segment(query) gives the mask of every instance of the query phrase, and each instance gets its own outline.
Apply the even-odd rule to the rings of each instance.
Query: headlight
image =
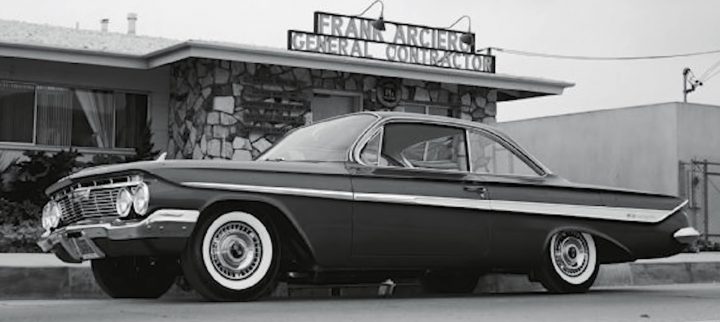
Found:
[[[141,182],[135,189],[133,200],[133,208],[136,214],[141,215],[145,215],[148,210],[150,194],[149,193],[149,189],[146,183]]]
[[[62,214],[59,206],[56,202],[51,200],[44,206],[42,214],[42,225],[45,230],[50,230],[57,227],[61,218]]]
[[[120,217],[126,217],[129,215],[133,202],[133,196],[127,188],[122,188],[118,194],[116,202],[116,211]]]

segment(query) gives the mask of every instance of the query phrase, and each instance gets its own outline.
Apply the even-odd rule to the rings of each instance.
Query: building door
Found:
[[[344,93],[316,92],[311,103],[312,118],[312,122],[316,122],[325,119],[337,116],[356,112],[361,110],[361,103],[360,96],[353,93],[348,94]]]

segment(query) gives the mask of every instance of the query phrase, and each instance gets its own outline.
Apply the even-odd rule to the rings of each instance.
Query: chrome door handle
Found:
[[[487,190],[484,186],[470,185],[466,186],[464,186],[464,190],[469,192],[473,192],[479,194],[481,198],[485,198],[485,193],[486,195]]]

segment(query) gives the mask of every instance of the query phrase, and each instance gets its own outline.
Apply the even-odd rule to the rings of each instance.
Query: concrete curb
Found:
[[[0,263],[0,298],[5,299],[93,298],[107,298],[94,281],[90,267],[86,264],[79,265],[50,263],[33,263],[23,266],[19,263]],[[595,287],[690,283],[720,283],[720,261],[706,261],[691,260],[685,261],[643,261],[631,263],[602,265]],[[277,297],[297,297],[302,298],[387,296],[387,286],[376,285],[328,286],[291,286],[281,283],[272,296]],[[544,290],[539,283],[529,281],[525,275],[489,274],[481,278],[474,293],[497,293],[540,292]],[[420,285],[402,283],[394,285],[392,294],[398,296],[410,296],[423,294]],[[196,294],[184,291],[175,286],[164,297],[171,298],[197,298]]]

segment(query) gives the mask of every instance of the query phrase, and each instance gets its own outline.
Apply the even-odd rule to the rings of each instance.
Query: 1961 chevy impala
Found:
[[[278,281],[315,284],[377,282],[390,278],[418,278],[427,291],[445,293],[472,292],[481,273],[500,272],[526,274],[552,292],[571,293],[587,291],[594,282],[601,264],[673,255],[697,239],[699,233],[688,225],[684,201],[671,196],[574,184],[554,175],[507,136],[481,124],[456,119],[412,114],[361,112],[324,121],[295,130],[254,162],[227,162],[188,160],[140,162],[87,169],[61,180],[46,190],[51,199],[42,212],[46,232],[37,244],[68,262],[91,260],[94,275],[101,288],[112,297],[160,297],[179,276],[206,298],[213,300],[253,300],[269,293]]]

